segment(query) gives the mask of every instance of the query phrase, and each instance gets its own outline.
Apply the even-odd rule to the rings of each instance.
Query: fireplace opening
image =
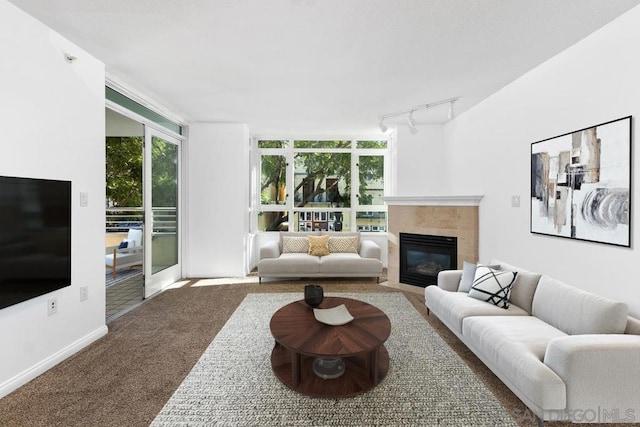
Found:
[[[404,233],[400,233],[400,262],[399,281],[402,283],[424,287],[437,284],[437,276],[440,271],[444,270],[457,268],[457,237],[452,237],[427,235]]]

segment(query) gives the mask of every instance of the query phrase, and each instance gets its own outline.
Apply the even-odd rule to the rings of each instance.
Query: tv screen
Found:
[[[70,285],[71,281],[71,181],[8,177],[0,176],[0,308],[4,308]]]

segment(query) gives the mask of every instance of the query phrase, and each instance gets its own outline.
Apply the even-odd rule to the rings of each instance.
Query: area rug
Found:
[[[392,332],[385,345],[391,358],[389,372],[380,384],[368,392],[351,398],[337,399],[314,398],[301,395],[280,383],[271,370],[270,357],[274,344],[269,328],[269,321],[274,312],[284,305],[302,298],[299,293],[250,294],[246,297],[154,420],[152,426],[256,425],[351,426],[429,425],[464,426],[514,426],[518,425],[485,386],[435,332],[402,293],[342,293],[333,295],[358,299],[374,305],[386,313],[391,320]]]

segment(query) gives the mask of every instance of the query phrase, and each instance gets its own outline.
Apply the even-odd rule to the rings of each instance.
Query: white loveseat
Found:
[[[494,259],[490,264],[517,273],[511,292],[509,308],[505,309],[484,301],[469,297],[466,292],[458,290],[463,270],[442,271],[438,276],[438,285],[425,288],[425,304],[460,340],[515,393],[537,417],[540,425],[544,420],[600,423],[640,421],[640,322],[627,314],[627,305],[576,288],[550,277],[530,272]]]
[[[258,274],[260,282],[263,277],[303,278],[314,277],[375,277],[379,279],[383,268],[380,245],[370,240],[363,240],[359,232],[280,232],[279,240],[266,242],[259,250]],[[318,255],[310,254],[309,238],[323,237],[327,238],[326,255]]]

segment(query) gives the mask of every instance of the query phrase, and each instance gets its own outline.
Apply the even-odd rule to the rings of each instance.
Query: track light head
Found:
[[[408,122],[409,127],[414,128],[415,128],[415,122],[413,118],[413,116],[414,110],[412,110],[409,115],[407,120]]]
[[[450,120],[454,118],[455,117],[454,106],[455,100],[452,100],[450,103],[449,107],[448,116],[448,120]]]
[[[407,119],[409,129],[412,135],[413,135],[417,134],[418,130],[416,126],[415,121],[413,118],[413,116],[414,110],[412,110],[409,115]]]
[[[388,126],[386,126],[383,122],[384,118],[381,118],[379,122],[379,126],[382,133],[386,132],[388,130]]]

